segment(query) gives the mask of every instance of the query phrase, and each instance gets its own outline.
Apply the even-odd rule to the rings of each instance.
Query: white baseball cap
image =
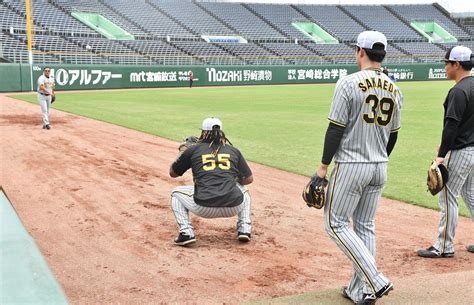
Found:
[[[464,46],[456,46],[451,49],[448,59],[446,55],[446,60],[451,61],[463,62],[466,61],[471,61],[471,57],[472,53],[471,49],[468,48]]]
[[[361,48],[370,49],[372,49],[374,44],[379,43],[383,44],[384,48],[384,50],[386,50],[387,44],[387,40],[385,36],[385,35],[380,32],[376,31],[365,31],[361,33],[360,33],[357,39],[357,43],[356,45]]]
[[[207,131],[211,131],[213,127],[217,125],[222,131],[222,121],[215,117],[205,118],[202,124],[202,130]]]

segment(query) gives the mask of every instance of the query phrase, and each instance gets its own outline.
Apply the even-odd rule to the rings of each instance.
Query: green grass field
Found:
[[[199,135],[202,119],[211,116],[219,117],[223,122],[224,131],[233,144],[241,150],[248,160],[304,175],[312,175],[321,159],[325,132],[328,124],[327,117],[334,88],[334,84],[234,87],[159,89],[155,90],[83,92],[58,92],[54,108],[122,126],[178,141],[190,135]],[[437,197],[431,196],[426,190],[426,172],[431,160],[435,157],[435,149],[439,144],[441,136],[444,97],[453,83],[449,81],[437,81],[435,82],[413,82],[399,83],[405,98],[402,114],[402,125],[397,144],[390,158],[388,182],[384,191],[383,196],[426,207],[438,209]],[[36,103],[36,94],[29,95],[14,95],[15,98]],[[468,213],[463,203],[460,203],[460,214],[467,217]]]

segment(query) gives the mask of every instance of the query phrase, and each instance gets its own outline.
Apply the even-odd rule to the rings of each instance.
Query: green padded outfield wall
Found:
[[[22,68],[21,64],[0,64],[0,92],[5,92],[22,91],[26,90],[22,83],[23,79],[22,75],[24,75]],[[27,75],[29,76],[29,71]]]
[[[244,85],[279,84],[335,83],[340,77],[359,71],[357,65],[285,66],[143,66],[121,65],[57,65],[50,65],[56,84],[56,90],[101,89],[128,88],[179,87],[188,86],[189,82],[187,76],[190,69],[194,72],[194,86]],[[443,64],[394,64],[386,65],[399,81],[413,81],[446,79]],[[31,85],[28,64],[0,64],[0,92],[19,91],[30,91]],[[43,65],[33,65],[33,73],[34,85],[36,88],[36,80],[42,74]]]

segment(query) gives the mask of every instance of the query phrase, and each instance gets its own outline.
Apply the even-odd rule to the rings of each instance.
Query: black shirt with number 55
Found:
[[[240,205],[243,200],[243,196],[242,192],[237,185],[237,181],[243,177],[250,177],[252,173],[248,165],[240,151],[231,145],[225,145],[221,147],[216,155],[212,154],[216,147],[209,147],[209,143],[199,143],[192,146],[182,153],[173,164],[172,168],[175,173],[180,176],[184,174],[189,168],[192,168],[194,183],[194,201],[199,205],[209,207],[232,207]]]

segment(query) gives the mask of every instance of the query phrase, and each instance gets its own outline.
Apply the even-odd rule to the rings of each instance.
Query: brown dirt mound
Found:
[[[308,178],[251,163],[256,182],[249,186],[253,200],[252,213],[254,225],[253,240],[248,244],[238,244],[234,219],[207,220],[193,217],[198,240],[194,247],[186,248],[174,246],[173,240],[177,234],[177,228],[170,208],[169,195],[174,186],[192,183],[189,173],[183,178],[173,179],[168,176],[168,167],[177,155],[177,143],[124,128],[53,110],[51,114],[52,130],[41,130],[40,106],[7,98],[3,94],[0,98],[1,162],[1,184],[5,189],[26,228],[33,237],[72,304],[234,303],[289,295],[341,286],[350,278],[350,263],[324,232],[322,211],[306,208],[299,194]],[[390,200],[382,200],[377,216],[378,258],[379,267],[389,277],[396,278],[474,270],[473,256],[464,249],[474,235],[469,218],[461,218],[457,231],[456,255],[453,259],[431,260],[418,258],[414,252],[418,247],[430,245],[437,230],[438,212]]]

